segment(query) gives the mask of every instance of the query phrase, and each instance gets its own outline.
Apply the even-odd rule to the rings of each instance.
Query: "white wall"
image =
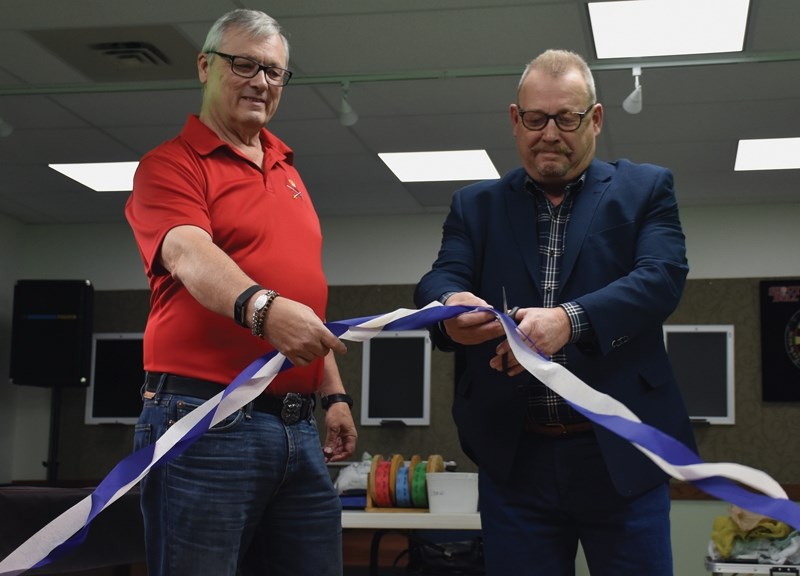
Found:
[[[797,232],[800,228],[800,203],[793,204],[710,207],[697,207],[680,211],[687,240],[687,248],[690,267],[689,278],[698,279],[800,277],[800,251],[798,247]]]
[[[681,212],[688,248],[691,279],[800,276],[800,252],[796,247],[796,232],[800,218],[800,203],[791,204],[685,208]],[[356,217],[334,217],[323,220],[322,225],[325,238],[324,264],[329,283],[334,285],[415,284],[429,268],[438,251],[444,213],[435,213],[422,216]],[[21,252],[15,256],[19,261],[18,278],[41,279],[89,278],[97,290],[147,289],[138,252],[126,224],[28,226],[9,226],[19,231]],[[0,220],[0,238],[6,227]],[[15,279],[7,278],[11,286]]]
[[[797,248],[797,231],[800,221],[800,203],[780,205],[761,205],[685,208],[680,212],[686,238],[691,279],[757,278],[800,276],[800,252]],[[396,284],[415,284],[429,268],[436,256],[441,238],[441,227],[445,214],[431,214],[421,217],[395,217],[372,219],[361,217],[330,218],[323,222],[325,241],[325,267],[330,285]]]
[[[115,224],[75,225],[31,225],[25,227],[25,236],[18,278],[29,279],[87,279],[92,281],[96,290],[147,289],[141,260],[131,232],[125,223]]]

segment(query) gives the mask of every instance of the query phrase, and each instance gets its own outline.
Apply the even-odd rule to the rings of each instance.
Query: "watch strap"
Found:
[[[250,298],[257,292],[264,289],[258,284],[251,286],[241,293],[237,298],[234,305],[233,319],[241,326],[247,328],[246,317],[246,305]]]
[[[351,396],[347,394],[341,393],[343,394],[333,394],[322,396],[321,401],[321,405],[323,409],[327,411],[333,403],[342,402],[347,403],[350,408],[354,407],[353,406],[353,400]]]
[[[438,300],[442,305],[446,305],[446,301],[453,295],[457,293],[454,291],[449,291],[440,296]]]

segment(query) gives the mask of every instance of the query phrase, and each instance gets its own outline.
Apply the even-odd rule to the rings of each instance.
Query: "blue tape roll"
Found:
[[[396,477],[396,504],[400,507],[412,507],[412,501],[409,483],[409,467],[405,465],[398,469]]]

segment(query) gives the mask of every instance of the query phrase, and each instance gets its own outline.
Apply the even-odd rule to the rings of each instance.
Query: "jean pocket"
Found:
[[[142,423],[140,424],[136,424],[134,430],[134,450],[139,450],[151,444],[152,430],[152,425],[148,423]]]
[[[237,410],[219,422],[208,430],[209,433],[225,431],[234,428],[245,418],[242,410]],[[203,403],[187,399],[177,399],[175,402],[175,415],[174,420],[176,421],[184,417],[197,408]]]

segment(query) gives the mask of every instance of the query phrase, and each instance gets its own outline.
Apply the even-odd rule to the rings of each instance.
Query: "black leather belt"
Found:
[[[589,434],[594,431],[591,422],[565,423],[557,423],[541,424],[525,421],[524,428],[527,432],[552,438],[566,438]]]
[[[209,381],[170,374],[147,372],[145,382],[145,391],[154,394],[169,394],[194,397],[203,400],[207,400],[217,395],[222,390],[223,385]],[[277,396],[263,393],[250,403],[254,411],[280,416],[284,423],[290,425],[309,418],[313,412],[315,404],[314,396],[295,393],[289,393],[284,396]]]

